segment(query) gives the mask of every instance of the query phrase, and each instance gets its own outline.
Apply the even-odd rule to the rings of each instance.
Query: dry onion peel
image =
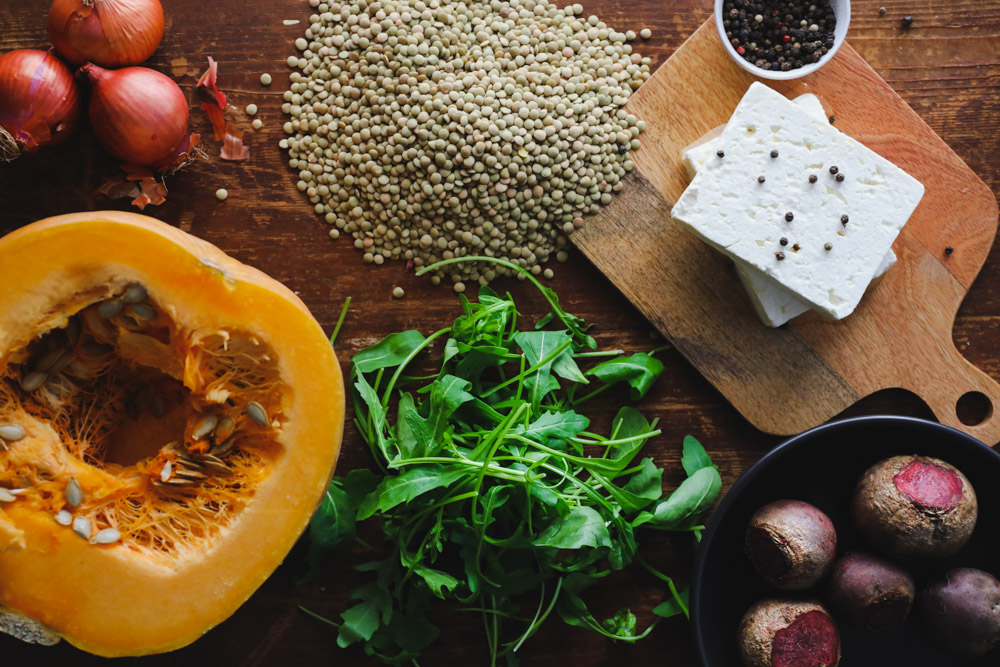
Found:
[[[244,160],[249,158],[249,148],[243,144],[244,131],[238,129],[231,121],[226,123],[225,134],[220,154],[223,160]]]
[[[53,0],[49,13],[49,33],[56,50],[73,65],[80,66],[88,62],[110,68],[141,64],[156,50],[164,34],[164,15],[160,0]]]
[[[223,140],[225,133],[225,119],[223,110],[219,108],[216,104],[203,102],[200,106],[208,115],[212,125],[215,140],[219,141]]]
[[[217,83],[218,63],[210,56],[208,56],[209,67],[202,75],[197,83],[197,87],[204,87],[211,88],[219,108],[224,111],[227,106],[227,96],[217,88]]]

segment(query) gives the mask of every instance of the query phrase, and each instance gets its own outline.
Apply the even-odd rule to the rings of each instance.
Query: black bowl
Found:
[[[742,667],[737,644],[737,628],[744,613],[755,601],[768,597],[790,597],[825,600],[825,582],[801,595],[785,593],[768,585],[754,570],[743,552],[744,534],[751,515],[764,504],[784,497],[813,503],[829,515],[838,533],[838,554],[867,548],[850,519],[849,504],[855,483],[869,466],[889,456],[912,454],[933,456],[953,464],[967,476],[978,495],[979,515],[975,531],[969,543],[951,558],[912,570],[919,590],[929,577],[959,566],[975,567],[1000,577],[1000,453],[964,433],[933,422],[907,417],[876,416],[856,418],[825,424],[787,440],[763,457],[734,484],[712,516],[699,549],[691,592],[691,620],[701,661],[708,667]],[[947,655],[926,642],[913,618],[896,627],[879,632],[865,632],[837,620],[843,646],[841,667],[878,667],[901,665],[920,667],[997,666],[1000,662],[1000,648],[975,661]]]

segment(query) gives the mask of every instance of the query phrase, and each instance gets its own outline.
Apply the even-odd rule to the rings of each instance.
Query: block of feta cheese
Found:
[[[711,156],[671,210],[674,220],[725,253],[761,272],[764,278],[783,287],[824,315],[838,320],[853,312],[895,239],[923,196],[923,185],[884,158],[822,120],[817,119],[758,81],[748,89],[719,139],[718,148],[724,151],[725,157]]]
[[[718,138],[726,126],[722,125],[711,130],[682,151],[682,163],[689,179],[693,179],[696,174],[718,150]],[[825,111],[818,97],[810,92],[794,98],[792,102],[811,115],[821,120],[826,119]]]
[[[755,311],[763,322],[769,326],[776,327],[809,310],[809,305],[784,288],[770,280],[759,271],[739,260],[734,261],[738,276],[747,292]],[[708,160],[716,154],[719,137],[726,126],[719,126],[704,135],[682,152],[682,161],[689,178],[693,178]],[[815,95],[807,93],[794,98],[792,102],[820,121],[827,121],[826,114],[821,102]],[[890,249],[884,257],[872,279],[880,278],[896,261],[895,253]]]

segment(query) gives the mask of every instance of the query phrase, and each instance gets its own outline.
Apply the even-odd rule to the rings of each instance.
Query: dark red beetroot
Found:
[[[972,568],[958,568],[947,573],[944,578],[919,593],[916,604],[916,614],[930,639],[945,650],[962,657],[974,657],[986,654],[1000,641],[1000,581],[988,573]]]
[[[850,624],[869,630],[881,630],[901,623],[907,616],[914,601],[915,587],[912,577],[899,567],[871,555],[857,553],[845,556],[834,564],[830,581],[830,601],[834,611],[840,613]]]
[[[826,609],[818,603],[774,600],[764,600],[754,605],[744,616],[739,626],[739,645],[744,664],[748,667],[835,667],[840,661],[840,639],[836,626]]]
[[[752,516],[746,535],[746,552],[754,567],[771,584],[786,590],[802,590],[815,585],[828,573],[836,553],[836,532],[828,516],[811,504],[796,500],[779,500],[764,506]]]
[[[897,456],[879,462],[866,471],[856,487],[852,508],[855,521],[859,529],[875,547],[884,552],[898,557],[943,558],[955,553],[968,541],[974,529],[978,512],[978,505],[973,487],[961,472],[946,462],[933,458],[917,456]]]

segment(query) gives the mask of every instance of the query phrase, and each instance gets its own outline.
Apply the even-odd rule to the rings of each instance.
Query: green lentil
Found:
[[[220,201],[225,201],[228,197],[228,193],[226,189],[220,188],[215,193],[216,198]]]
[[[566,237],[621,188],[621,179],[633,167],[627,151],[637,149],[644,123],[621,109],[633,91],[650,76],[650,60],[634,53],[626,41],[636,39],[635,31],[615,32],[595,16],[583,17],[580,4],[560,9],[546,0],[469,0],[459,3],[432,0],[320,1],[288,64],[293,70],[282,110],[291,117],[284,125],[290,167],[299,174],[297,186],[335,231],[351,234],[367,263],[400,258],[421,267],[439,260],[478,254],[505,258],[542,276],[542,263],[566,257]],[[512,270],[468,264],[457,265],[430,277],[435,285],[448,276],[460,294],[469,282],[485,283]]]
[[[639,34],[642,39],[649,39],[652,37],[652,33],[651,29],[647,28],[645,28],[641,30]]]
[[[404,297],[405,293],[403,288],[398,286],[393,289],[392,294],[394,298],[399,299]]]
[[[258,111],[257,105],[253,104],[248,104],[245,108],[246,114],[251,116],[255,115]]]
[[[272,82],[272,76],[268,73],[261,73],[259,81],[262,86],[269,86]]]
[[[263,127],[263,123],[261,119],[254,119],[251,124],[254,130],[259,130]]]

